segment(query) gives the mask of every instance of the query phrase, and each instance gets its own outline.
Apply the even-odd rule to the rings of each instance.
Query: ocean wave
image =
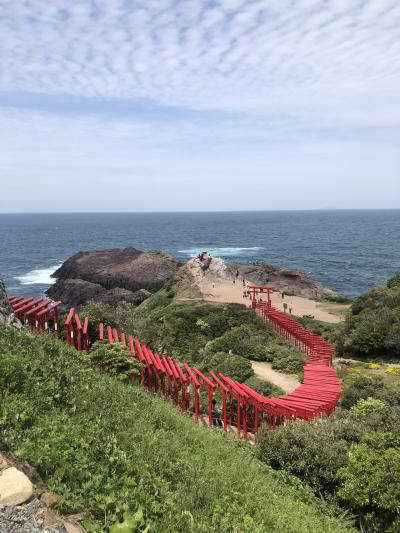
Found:
[[[182,250],[178,250],[177,253],[183,254],[192,257],[196,256],[204,251],[206,251],[213,256],[219,257],[240,256],[250,255],[255,252],[260,251],[264,249],[263,247],[207,247],[199,248],[198,247],[194,248],[186,249]]]
[[[50,277],[52,273],[60,267],[62,263],[43,269],[35,269],[30,271],[23,275],[14,277],[15,280],[19,281],[21,285],[32,285],[37,284],[46,285],[50,285],[54,283],[55,279]]]

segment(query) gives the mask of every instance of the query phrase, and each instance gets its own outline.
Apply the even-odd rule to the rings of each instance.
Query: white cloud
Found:
[[[387,181],[387,190],[398,191],[400,122],[400,2],[394,0],[173,0],[0,0],[0,134],[3,140],[0,155],[0,177],[14,187],[8,176],[18,176],[37,196],[41,179],[51,182],[55,174],[81,188],[82,174],[94,183],[101,175],[105,184],[112,168],[117,169],[129,190],[131,176],[141,188],[143,174],[150,184],[165,177],[186,184],[189,199],[191,179],[202,179],[213,188],[216,178],[235,179],[239,185],[244,180],[260,190],[275,172],[281,183],[267,184],[284,197],[290,187],[296,192],[298,169],[303,181],[312,190],[325,168],[332,180],[346,184],[356,179],[353,169],[358,169],[363,179],[369,179],[371,200],[379,165]],[[140,108],[140,98],[153,103],[144,112]],[[74,110],[67,108],[72,102],[79,102]],[[308,174],[316,179],[308,184]]]
[[[0,0],[2,44],[0,54],[0,88],[7,91],[15,90],[58,94],[68,94],[85,97],[150,98],[159,104],[213,109],[263,113],[279,108],[295,112],[300,108],[292,92],[311,95],[321,91],[344,91],[362,97],[372,87],[378,91],[387,80],[400,90],[400,4],[395,0],[300,0],[293,2],[288,0],[220,1],[212,5],[202,1],[118,1],[54,0],[50,3],[39,0]]]

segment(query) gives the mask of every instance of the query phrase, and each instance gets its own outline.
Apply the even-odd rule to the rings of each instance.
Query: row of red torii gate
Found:
[[[217,422],[213,402],[215,397],[221,405],[221,415],[220,420],[225,431],[236,431],[238,438],[254,439],[261,424],[265,424],[271,429],[297,418],[308,420],[331,414],[340,397],[341,389],[339,380],[332,366],[333,348],[328,342],[310,331],[290,316],[272,307],[270,296],[273,286],[251,285],[252,299],[251,308],[279,334],[306,354],[306,363],[304,367],[304,378],[302,384],[292,392],[276,398],[265,397],[246,385],[238,382],[223,374],[209,370],[207,375],[198,369],[164,354],[159,354],[135,338],[100,322],[96,338],[89,339],[89,320],[87,316],[81,319],[73,307],[67,310],[61,327],[59,318],[62,301],[55,302],[45,298],[29,298],[10,296],[9,300],[16,316],[32,330],[53,335],[57,338],[64,338],[67,344],[79,350],[89,351],[92,343],[97,340],[110,343],[120,342],[129,348],[131,356],[142,363],[139,378],[132,374],[131,382],[137,381],[151,392],[167,398],[184,412],[192,414],[195,419],[211,426]],[[261,301],[260,295],[267,295],[267,301]]]

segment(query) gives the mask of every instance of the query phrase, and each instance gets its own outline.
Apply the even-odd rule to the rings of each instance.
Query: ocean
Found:
[[[212,255],[243,263],[261,261],[300,271],[320,281],[343,296],[354,297],[385,281],[400,270],[400,210],[334,210],[328,211],[227,212],[215,213],[102,213],[52,214],[0,214],[0,278],[4,280],[9,293],[31,296],[41,295],[53,281],[50,275],[65,260],[78,251],[132,246],[142,250],[159,249],[170,253],[183,261],[203,250],[208,250]]]

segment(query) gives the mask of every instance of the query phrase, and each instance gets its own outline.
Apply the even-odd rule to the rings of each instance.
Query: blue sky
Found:
[[[222,0],[211,2],[196,0],[102,0],[0,0],[0,211],[164,211],[270,209],[400,208],[400,3],[396,0]]]

